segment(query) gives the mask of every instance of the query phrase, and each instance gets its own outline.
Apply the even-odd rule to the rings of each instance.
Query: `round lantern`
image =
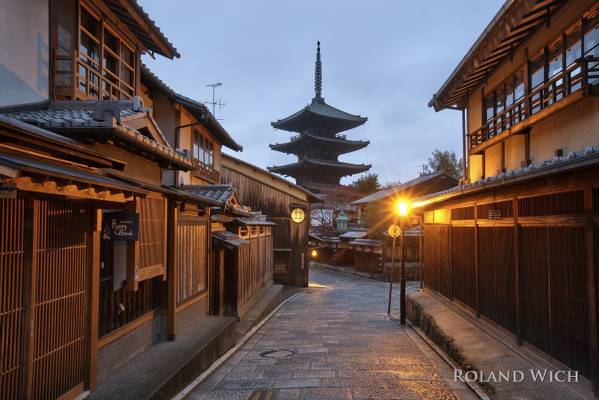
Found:
[[[292,210],[291,214],[291,218],[295,223],[299,223],[303,222],[305,218],[305,211],[299,208],[296,208]]]

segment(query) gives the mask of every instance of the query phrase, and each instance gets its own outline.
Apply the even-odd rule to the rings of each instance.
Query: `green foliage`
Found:
[[[422,165],[422,175],[442,171],[456,179],[462,178],[462,159],[458,159],[454,151],[443,151],[436,149],[432,153],[432,157],[428,157],[427,163]]]
[[[369,173],[362,176],[355,180],[351,185],[353,187],[363,194],[366,195],[376,192],[380,187],[378,176],[376,173]]]

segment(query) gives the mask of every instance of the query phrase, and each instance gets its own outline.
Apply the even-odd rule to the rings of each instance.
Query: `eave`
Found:
[[[305,158],[297,162],[279,166],[268,167],[268,171],[290,176],[298,175],[311,169],[316,169],[322,171],[325,167],[327,173],[340,176],[351,175],[369,170],[372,166],[369,164],[355,164],[322,160],[318,160]]]
[[[428,105],[438,111],[445,108],[464,108],[469,94],[486,81],[489,77],[513,52],[522,43],[560,7],[564,0],[507,0],[454,70],[442,86],[433,96]]]
[[[356,141],[344,139],[336,137],[334,138],[324,137],[307,133],[302,133],[295,140],[293,139],[289,142],[268,145],[273,150],[283,152],[289,154],[298,154],[302,152],[301,150],[302,146],[308,146],[313,145],[326,147],[327,152],[339,155],[359,150],[369,145],[370,141]]]
[[[368,118],[347,113],[325,103],[324,99],[318,100],[314,99],[309,105],[297,112],[287,117],[271,123],[274,128],[294,132],[303,132],[313,130],[320,130],[337,133],[352,129],[365,123]]]
[[[136,0],[103,0],[107,6],[128,28],[143,44],[146,48],[152,52],[160,54],[170,59],[181,57],[176,49],[165,36],[157,25],[137,2]]]

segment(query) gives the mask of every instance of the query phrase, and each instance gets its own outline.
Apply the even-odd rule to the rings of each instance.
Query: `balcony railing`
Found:
[[[578,60],[561,72],[553,76],[545,83],[536,87],[527,94],[519,99],[489,120],[481,127],[468,135],[468,143],[470,149],[480,145],[490,139],[515,126],[550,106],[581,90],[588,90],[590,85],[597,85],[599,81],[599,57],[586,57]]]
[[[193,172],[196,177],[208,180],[215,183],[218,183],[220,178],[219,171],[208,167],[203,164],[199,161],[194,159],[192,163],[193,163],[194,168]]]

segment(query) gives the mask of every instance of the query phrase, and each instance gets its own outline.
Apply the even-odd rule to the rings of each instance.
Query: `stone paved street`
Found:
[[[409,328],[401,328],[397,321],[389,320],[386,315],[387,287],[384,283],[320,269],[312,269],[310,273],[312,290],[291,300],[229,359],[188,396],[193,399],[354,399],[471,399],[476,398],[466,387],[451,380],[452,370]],[[394,300],[398,306],[397,293]]]

